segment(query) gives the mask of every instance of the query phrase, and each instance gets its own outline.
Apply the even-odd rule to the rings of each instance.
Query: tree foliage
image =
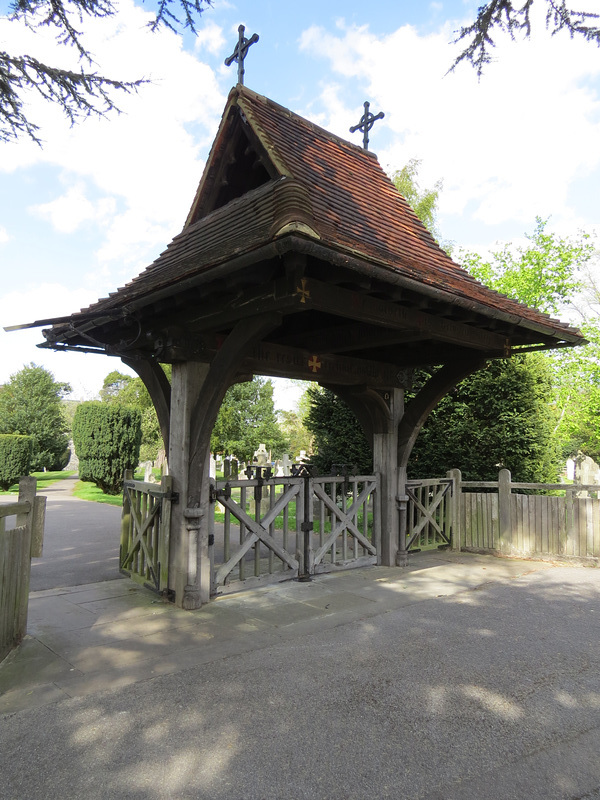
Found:
[[[22,21],[31,29],[49,28],[55,30],[57,43],[62,46],[70,46],[78,56],[80,67],[78,71],[62,69],[42,62],[30,55],[10,53],[0,49],[0,141],[14,141],[25,135],[40,145],[39,126],[27,116],[25,101],[27,92],[33,90],[45,100],[57,104],[71,124],[89,116],[104,116],[109,112],[119,110],[114,99],[116,93],[130,93],[136,91],[145,80],[126,81],[101,75],[95,71],[93,55],[86,47],[80,26],[85,19],[113,17],[117,12],[119,6],[111,0],[13,0],[8,19],[15,22]],[[150,26],[153,31],[165,27],[177,32],[187,29],[195,33],[196,22],[204,7],[211,4],[211,0],[159,0],[156,15]]]
[[[28,475],[30,470],[32,442],[31,438],[27,436],[8,434],[0,434],[0,489],[6,491],[22,477]]]
[[[556,412],[549,400],[552,390],[552,375],[548,361],[542,355],[514,356],[504,361],[495,360],[459,384],[454,391],[444,397],[430,416],[417,439],[409,463],[409,478],[443,476],[450,468],[459,467],[465,480],[496,480],[499,468],[509,468],[515,480],[525,482],[554,482],[558,473],[558,454],[553,433],[556,423]]]
[[[497,31],[508,34],[513,40],[521,34],[529,38],[532,28],[532,9],[534,0],[522,0],[518,3],[508,0],[492,0],[479,7],[475,22],[458,30],[455,42],[467,41],[466,47],[456,59],[450,71],[454,70],[461,62],[465,61],[473,66],[480,78],[485,67],[493,61],[492,52],[495,45],[494,37]],[[575,10],[568,7],[565,0],[546,0],[546,28],[554,35],[563,30],[567,32],[571,38],[577,37],[600,46],[600,28],[597,23],[600,15],[592,12]],[[539,5],[543,0],[538,0]]]
[[[526,234],[527,246],[514,246],[508,243],[500,250],[491,253],[487,261],[477,254],[461,253],[461,263],[470,273],[487,286],[543,312],[556,314],[560,312],[575,294],[582,289],[581,272],[595,251],[590,236],[582,233],[574,237],[563,238],[547,230],[548,221],[536,216],[536,225],[533,234]]]
[[[211,452],[232,455],[243,461],[251,460],[260,443],[264,443],[267,451],[271,451],[274,457],[278,457],[286,451],[289,444],[278,425],[273,400],[273,385],[271,380],[255,377],[252,381],[235,384],[227,390],[211,435]]]
[[[106,494],[118,494],[122,488],[124,471],[137,467],[139,460],[139,453],[141,438],[141,415],[139,410],[118,405],[109,405],[98,402],[80,404],[76,410],[73,425],[73,438],[79,461],[79,475],[82,480],[92,481]]]
[[[306,426],[314,436],[316,446],[315,451],[310,457],[310,461],[320,474],[329,474],[337,467],[344,465],[351,469],[356,468],[358,474],[371,474],[373,466],[373,461],[371,449],[359,424],[351,409],[336,394],[330,390],[313,385],[306,391],[311,405],[305,421]]]
[[[142,380],[138,377],[133,377],[115,370],[110,373],[105,377],[100,394],[101,400],[106,403],[135,408],[139,410],[141,417],[141,434],[140,457],[142,461],[153,461],[157,459],[158,452],[163,445],[161,432],[156,413],[149,394]],[[171,365],[161,365],[170,379]]]
[[[9,382],[0,388],[0,433],[25,435],[31,437],[32,443],[31,466],[32,471],[63,469],[68,461],[68,428],[62,408],[62,397],[71,391],[69,384],[55,381],[51,372],[32,363],[10,377]]]
[[[392,173],[391,178],[397,190],[407,201],[416,214],[436,240],[441,241],[437,223],[437,204],[443,185],[442,180],[437,180],[432,189],[421,189],[418,176],[421,160],[412,157],[403,168]]]

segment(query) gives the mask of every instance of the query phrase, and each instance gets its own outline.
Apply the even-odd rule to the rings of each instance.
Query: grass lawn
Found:
[[[49,471],[45,472],[35,472],[31,474],[37,479],[37,491],[44,489],[53,484],[71,477],[76,474],[74,471]],[[17,483],[10,487],[8,491],[0,492],[3,495],[18,495],[19,489]]]
[[[93,482],[77,481],[73,495],[79,499],[108,504],[121,507],[123,503],[122,494],[112,495],[104,494]]]

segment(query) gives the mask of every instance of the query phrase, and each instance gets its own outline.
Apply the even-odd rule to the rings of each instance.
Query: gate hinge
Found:
[[[301,523],[301,528],[302,532],[313,531],[314,527],[313,522],[305,522]]]
[[[160,596],[167,602],[175,603],[176,595],[175,590],[166,588],[159,592]]]
[[[221,489],[211,485],[210,490],[209,496],[210,502],[214,503],[222,498],[227,500],[231,498],[231,487],[228,482],[225,487]]]
[[[179,502],[180,497],[179,492],[176,492],[172,491],[165,495],[165,499],[170,501],[173,504],[178,504]]]

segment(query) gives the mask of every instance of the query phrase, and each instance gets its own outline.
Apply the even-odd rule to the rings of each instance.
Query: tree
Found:
[[[141,413],[141,434],[140,457],[142,461],[154,461],[158,457],[158,452],[163,445],[161,432],[156,413],[149,394],[142,380],[138,377],[133,377],[115,370],[108,374],[104,380],[100,395],[102,401],[109,404],[135,408]],[[171,375],[171,365],[161,365],[169,379]]]
[[[548,361],[543,355],[537,354],[528,356],[516,356],[504,361],[494,360],[459,384],[454,391],[444,397],[429,417],[417,439],[409,463],[410,478],[442,476],[450,469],[459,466],[465,480],[496,480],[499,468],[508,468],[516,480],[524,482],[554,482],[558,472],[558,452],[553,433],[557,422],[555,410],[549,399],[552,395],[552,375]]]
[[[309,453],[312,446],[313,436],[306,426],[305,421],[301,413],[297,411],[286,411],[277,411],[278,424],[283,434],[287,441],[290,454],[297,455],[303,450]]]
[[[211,452],[232,455],[243,461],[251,460],[260,443],[264,443],[267,451],[271,451],[274,457],[278,457],[286,451],[288,444],[277,423],[273,399],[273,385],[271,381],[257,376],[252,381],[235,384],[227,390],[211,435]]]
[[[50,28],[56,31],[56,40],[60,45],[73,47],[81,66],[79,71],[66,70],[43,63],[32,56],[13,54],[0,49],[0,141],[14,141],[25,135],[40,145],[39,126],[26,115],[25,102],[27,91],[33,89],[45,100],[57,104],[62,110],[71,124],[90,116],[105,116],[109,112],[119,110],[113,97],[117,92],[130,93],[138,90],[144,79],[127,82],[100,75],[94,70],[93,54],[86,48],[83,35],[78,27],[85,19],[113,17],[117,12],[117,4],[111,0],[13,0],[8,18],[12,22],[22,21],[31,29]],[[196,22],[204,7],[211,4],[211,0],[159,0],[157,13],[150,26],[153,31],[166,27],[176,32],[186,30],[196,33]]]
[[[495,29],[508,34],[514,40],[516,34],[523,34],[529,38],[532,29],[531,14],[533,0],[525,0],[518,4],[510,0],[492,0],[479,8],[476,19],[471,25],[461,28],[454,42],[467,40],[468,44],[456,59],[449,71],[453,71],[461,62],[465,61],[473,66],[480,78],[486,65],[492,62],[491,50],[496,46],[492,35]],[[546,28],[554,35],[562,30],[567,31],[572,39],[576,36],[600,46],[600,27],[589,23],[599,19],[600,14],[584,11],[578,11],[568,8],[565,0],[546,0]]]
[[[546,230],[549,221],[536,216],[536,226],[533,234],[526,234],[527,246],[514,246],[508,242],[501,250],[490,253],[490,259],[485,260],[477,254],[461,253],[461,263],[472,275],[490,288],[546,313],[559,313],[582,287],[581,277],[582,271],[594,254],[594,247],[588,234],[582,233],[574,237],[562,238]]]
[[[105,493],[111,495],[117,494],[122,490],[124,470],[134,469],[138,465],[141,436],[141,415],[138,409],[115,405],[108,405],[98,402],[90,402],[79,405],[76,410],[73,425],[73,438],[79,461],[79,474],[81,479],[94,482]]]
[[[32,443],[31,470],[35,471],[63,469],[69,459],[68,446],[67,425],[61,404],[61,398],[72,390],[69,384],[55,381],[51,372],[32,363],[10,377],[10,381],[0,389],[0,433],[25,435],[31,437]]]
[[[418,174],[421,163],[419,159],[411,158],[403,168],[392,173],[391,179],[399,193],[405,198],[416,214],[437,241],[442,241],[437,226],[437,204],[443,185],[441,180],[436,181],[432,189],[420,189]]]
[[[27,436],[8,434],[0,434],[0,489],[5,492],[22,477],[28,475],[30,470],[31,450],[31,438]]]
[[[311,406],[305,421],[306,426],[314,436],[317,450],[310,457],[310,461],[320,474],[328,474],[335,468],[343,468],[356,469],[356,474],[371,474],[373,466],[372,452],[363,432],[354,414],[342,400],[330,390],[313,385],[307,391]]]

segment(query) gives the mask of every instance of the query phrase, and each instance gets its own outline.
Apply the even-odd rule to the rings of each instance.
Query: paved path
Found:
[[[439,553],[415,556],[408,569],[370,568],[323,576],[308,584],[293,582],[218,599],[197,612],[182,612],[126,580],[31,594],[29,635],[23,646],[0,665],[0,768],[3,800],[70,798],[134,800],[358,800],[388,798],[395,800],[577,800],[600,798],[600,571],[465,554]]]
[[[47,504],[43,554],[42,558],[32,560],[30,589],[33,591],[113,580],[122,577],[118,568],[121,508],[82,500],[71,495],[78,478],[69,478],[58,482],[38,493],[47,496]]]

